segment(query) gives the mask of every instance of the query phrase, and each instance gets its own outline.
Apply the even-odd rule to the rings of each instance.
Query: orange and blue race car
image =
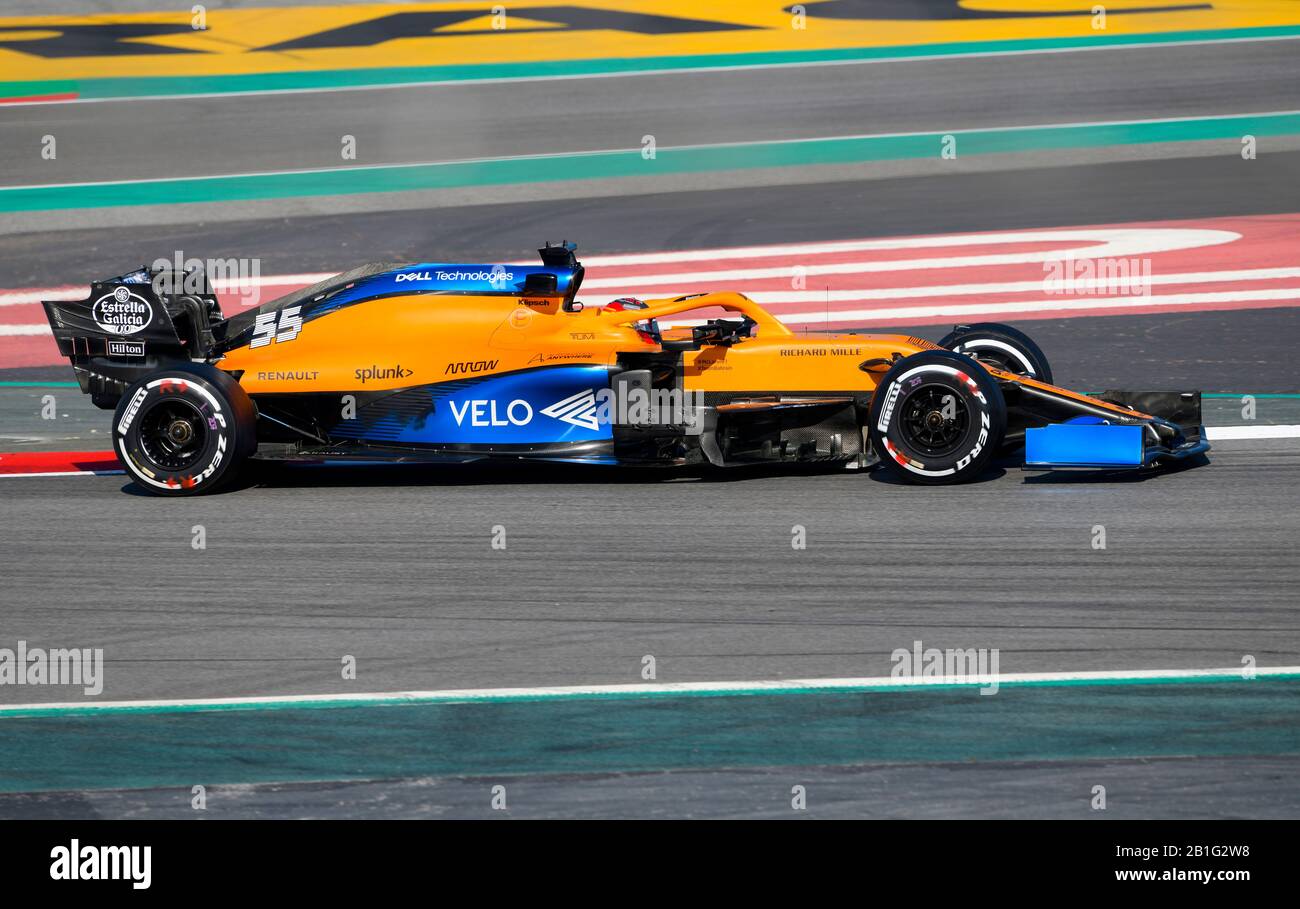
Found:
[[[462,462],[495,460],[718,467],[811,463],[862,468],[879,463],[903,480],[924,484],[960,483],[978,477],[996,459],[1021,450],[1026,468],[1141,468],[1200,455],[1209,449],[1201,424],[1199,392],[1108,392],[1090,396],[1055,386],[1046,356],[1023,332],[995,323],[959,326],[938,343],[894,334],[798,335],[741,293],[710,293],[585,307],[577,296],[585,273],[572,243],[543,246],[540,265],[373,264],[356,269],[225,319],[206,276],[157,265],[93,285],[86,301],[44,303],[55,338],[96,406],[113,410],[113,447],[136,484],[161,495],[187,495],[215,490],[249,458],[292,461]]]

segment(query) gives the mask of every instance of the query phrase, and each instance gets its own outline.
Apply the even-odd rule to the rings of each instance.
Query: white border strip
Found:
[[[1253,426],[1238,426],[1206,427],[1206,438],[1213,441],[1240,439],[1246,440],[1255,439],[1300,438],[1300,425],[1292,424],[1266,425]]]
[[[483,702],[510,700],[557,700],[574,698],[736,695],[799,692],[887,691],[940,686],[986,687],[993,685],[1036,685],[1174,681],[1249,680],[1241,666],[1223,668],[1089,671],[997,674],[911,678],[876,677],[606,685],[472,689],[191,699],[32,703],[0,706],[0,715],[41,711],[155,711],[278,707],[343,706],[361,704],[377,706],[430,703]],[[1300,676],[1300,666],[1282,667],[1255,667],[1254,678]]]

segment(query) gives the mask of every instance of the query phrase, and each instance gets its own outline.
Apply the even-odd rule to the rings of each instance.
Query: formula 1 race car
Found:
[[[482,460],[717,466],[810,462],[864,467],[880,462],[902,479],[925,484],[961,483],[982,474],[994,457],[1024,447],[1026,467],[1136,468],[1206,452],[1198,392],[1107,392],[1093,397],[1056,387],[1044,353],[1019,330],[993,323],[959,326],[939,343],[886,333],[799,336],[740,293],[710,293],[587,307],[575,299],[584,275],[573,244],[545,245],[540,266],[421,264],[364,266],[225,319],[206,276],[157,265],[93,285],[86,301],[44,303],[55,338],[96,406],[113,409],[114,446],[131,477],[146,490],[169,496],[217,489],[248,458],[308,461],[464,462]]]

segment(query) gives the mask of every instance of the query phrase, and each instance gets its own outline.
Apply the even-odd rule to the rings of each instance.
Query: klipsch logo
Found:
[[[130,335],[142,330],[152,321],[152,308],[149,302],[126,287],[120,285],[114,291],[99,298],[92,306],[92,316],[96,324],[107,333],[122,335]]]

